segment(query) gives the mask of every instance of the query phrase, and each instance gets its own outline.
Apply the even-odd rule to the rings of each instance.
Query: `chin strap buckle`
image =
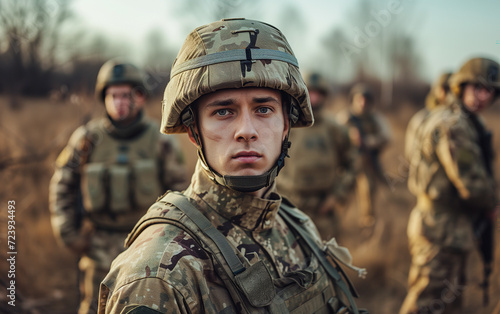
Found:
[[[181,114],[181,120],[183,124],[187,127],[191,127],[194,121],[194,114],[191,108],[189,107],[188,106]]]

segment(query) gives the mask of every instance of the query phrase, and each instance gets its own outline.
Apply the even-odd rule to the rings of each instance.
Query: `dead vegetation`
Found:
[[[83,122],[102,113],[103,108],[91,99],[82,99],[78,102],[53,103],[45,99],[22,99],[21,109],[14,110],[9,107],[7,99],[0,97],[0,179],[2,183],[0,191],[0,202],[2,210],[0,216],[0,243],[6,243],[7,200],[16,200],[16,242],[17,248],[16,277],[16,307],[4,306],[7,302],[5,291],[0,296],[0,312],[23,313],[76,313],[78,301],[77,280],[77,258],[67,250],[58,246],[50,227],[48,204],[48,184],[53,171],[53,163],[73,131]],[[354,278],[354,273],[349,273],[361,296],[359,300],[360,307],[368,308],[371,313],[397,313],[406,293],[406,283],[410,260],[407,244],[406,229],[407,219],[415,201],[406,188],[406,167],[402,156],[404,132],[407,122],[415,110],[409,105],[387,114],[393,133],[393,139],[390,146],[382,156],[382,162],[391,178],[388,186],[379,188],[376,211],[379,220],[371,236],[359,230],[357,222],[358,211],[354,200],[342,218],[342,233],[338,240],[340,244],[349,247],[354,257],[354,265],[368,268],[369,274],[365,280]],[[468,313],[492,313],[500,297],[500,269],[496,267],[490,281],[490,307],[482,308],[482,291],[478,286],[482,279],[482,266],[479,256],[474,252],[469,261],[468,277],[470,285],[465,291],[465,305]],[[194,149],[185,136],[178,136],[186,155],[189,169],[193,169],[196,155]],[[496,122],[500,117],[500,113],[490,110],[485,116],[488,124],[496,134],[500,134],[500,128]],[[5,245],[0,252],[0,270],[3,286],[8,269]],[[160,117],[159,100],[154,100],[147,109],[150,115],[156,118]],[[494,146],[500,151],[500,136],[495,138]],[[500,174],[500,160],[496,158],[496,170]],[[497,244],[496,252],[497,266],[500,253]],[[500,233],[497,225],[496,239],[498,243]]]

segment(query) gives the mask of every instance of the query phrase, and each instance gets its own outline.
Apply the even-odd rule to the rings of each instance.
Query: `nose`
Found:
[[[249,141],[256,140],[258,137],[257,129],[255,127],[255,122],[251,114],[247,111],[242,111],[239,117],[240,118],[235,121],[237,126],[235,134],[235,139],[238,141]]]

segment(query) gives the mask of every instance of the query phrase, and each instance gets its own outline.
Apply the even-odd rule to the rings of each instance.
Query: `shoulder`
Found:
[[[342,132],[347,132],[347,127],[339,122],[338,120],[333,117],[329,116],[325,116],[324,119],[325,124],[331,129],[335,131]]]
[[[336,118],[339,124],[340,123],[341,125],[345,125],[349,123],[350,122],[351,114],[349,110],[345,109],[336,114]]]
[[[425,129],[427,133],[442,134],[447,133],[450,131],[466,128],[468,124],[467,119],[462,110],[456,108],[452,106],[448,106],[446,107],[439,107],[431,111],[427,120]]]
[[[411,125],[411,124],[415,125],[419,125],[428,115],[430,111],[426,108],[424,107],[415,113],[410,119],[408,124]]]
[[[160,131],[160,127],[159,123],[155,120],[151,118],[150,117],[145,115],[143,118],[143,123],[151,130],[155,131],[159,134],[161,134]]]
[[[111,290],[116,290],[135,281],[148,279],[177,289],[182,295],[187,296],[192,293],[193,286],[186,286],[186,280],[199,281],[203,277],[203,273],[213,268],[207,252],[202,248],[197,239],[193,238],[190,233],[186,231],[179,225],[174,224],[177,218],[183,216],[182,212],[175,207],[157,202],[150,208],[148,212],[138,223],[127,240],[128,249],[116,258],[104,283]]]
[[[81,143],[86,137],[89,131],[88,130],[87,125],[82,125],[75,130],[70,137],[69,141],[68,143],[72,146],[77,146],[77,144]]]
[[[321,237],[317,228],[310,216],[309,216],[299,209],[290,201],[284,197],[282,199],[282,205],[280,209],[282,211],[284,210],[293,220],[304,228],[309,234],[313,236],[313,238],[318,244],[322,243]]]

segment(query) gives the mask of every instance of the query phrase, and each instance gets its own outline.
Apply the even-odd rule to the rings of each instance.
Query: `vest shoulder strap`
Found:
[[[236,249],[232,246],[224,235],[214,227],[212,223],[192,204],[186,196],[178,192],[169,192],[161,200],[174,205],[179,209],[200,229],[204,236],[197,236],[196,230],[191,230],[193,236],[204,242],[213,253],[216,261],[222,268],[223,273],[219,273],[224,281],[227,283],[227,288],[235,301],[239,300],[240,303],[249,314],[255,311],[251,307],[258,308],[267,306],[271,304],[275,301],[276,292],[272,277],[262,260],[248,267],[245,267],[236,253]],[[177,221],[189,229],[193,228],[185,222]],[[226,268],[220,257],[221,254],[226,263]],[[206,242],[208,237],[211,240],[212,244]]]
[[[332,260],[337,264],[335,268],[329,261],[325,253],[317,244],[309,233],[303,226],[303,218],[297,214],[293,207],[285,201],[281,203],[279,214],[283,218],[290,228],[298,234],[304,241],[311,251],[318,259],[325,270],[346,297],[351,306],[354,313],[358,314],[359,312],[355,303],[353,297],[358,297],[356,290],[338,264],[333,258]],[[343,277],[346,279],[344,282]]]
[[[245,267],[235,253],[233,248],[223,234],[219,232],[207,218],[197,209],[191,203],[184,195],[174,192],[169,192],[162,200],[172,204],[183,211],[201,230],[204,233],[216,244],[234,275],[236,275],[244,271]]]

